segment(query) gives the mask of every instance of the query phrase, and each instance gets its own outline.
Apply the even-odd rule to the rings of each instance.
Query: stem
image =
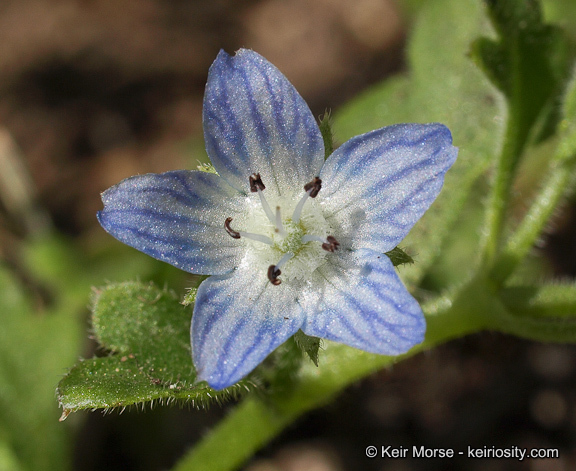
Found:
[[[507,242],[492,271],[492,278],[496,283],[501,284],[507,279],[532,248],[566,191],[571,178],[572,168],[567,166],[563,166],[552,173],[517,229]]]
[[[444,298],[435,304],[430,304],[426,307],[428,327],[425,341],[400,357],[393,357],[370,354],[338,344],[331,343],[324,351],[318,369],[308,362],[303,366],[300,380],[290,395],[270,396],[266,399],[248,398],[242,403],[226,418],[195,448],[179,462],[174,471],[229,471],[238,468],[251,456],[297,418],[306,412],[327,403],[334,396],[351,383],[391,364],[454,338],[481,330],[487,326],[485,313],[496,310],[493,304],[499,304],[489,286],[481,281],[474,280],[461,290],[455,299]]]
[[[491,271],[492,279],[497,283],[502,284],[515,269],[531,249],[563,197],[569,189],[571,180],[576,164],[576,127],[570,119],[566,119],[563,125],[560,141],[554,155],[548,177],[521,223],[507,242],[499,258]]]
[[[517,163],[523,151],[525,144],[525,132],[521,132],[519,120],[514,115],[510,115],[509,118],[501,154],[497,162],[492,186],[492,190],[486,212],[487,217],[486,226],[486,230],[483,249],[485,265],[489,267],[493,264],[499,248],[499,244],[504,224],[504,218],[508,204],[510,191]]]

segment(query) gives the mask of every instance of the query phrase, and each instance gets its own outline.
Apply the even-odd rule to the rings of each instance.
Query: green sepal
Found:
[[[327,159],[332,153],[334,149],[334,137],[332,127],[332,118],[330,110],[326,110],[324,114],[320,119],[319,124],[319,128],[323,139],[325,152],[325,159]]]
[[[197,166],[197,170],[218,175],[218,173],[212,164],[213,163],[204,162],[200,162]]]
[[[298,330],[294,335],[294,340],[296,344],[300,349],[304,353],[308,356],[313,363],[318,367],[319,350],[321,346],[321,339],[317,337],[311,336],[306,335],[302,330]]]
[[[195,288],[189,288],[186,293],[183,300],[182,299],[182,304],[185,306],[194,305],[198,289],[198,287],[193,287]]]
[[[409,264],[414,264],[414,259],[398,246],[384,254],[391,260],[393,266],[397,266]]]

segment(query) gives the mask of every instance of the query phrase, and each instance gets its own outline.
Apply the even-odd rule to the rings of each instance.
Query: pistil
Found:
[[[276,206],[275,227],[275,231],[285,237],[287,233],[283,226],[281,215],[281,210],[280,206]]]

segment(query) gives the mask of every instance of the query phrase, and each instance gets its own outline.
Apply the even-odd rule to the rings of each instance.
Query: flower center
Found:
[[[332,229],[325,219],[319,206],[314,200],[321,188],[321,179],[316,177],[304,186],[304,194],[297,202],[295,198],[280,198],[272,196],[267,200],[263,192],[266,188],[259,174],[254,174],[249,177],[251,193],[258,193],[258,198],[250,197],[250,210],[244,223],[251,232],[234,230],[231,226],[232,218],[227,218],[223,225],[230,236],[237,239],[244,238],[249,246],[246,262],[260,270],[265,270],[272,285],[278,285],[283,281],[278,277],[282,275],[282,280],[305,280],[320,266],[324,263],[328,254],[337,251],[340,245],[331,234]],[[271,209],[270,203],[274,203],[275,211]]]
[[[275,229],[275,237],[273,237],[274,247],[284,253],[291,252],[297,255],[297,252],[302,248],[302,238],[305,234],[305,229],[299,224],[294,223],[292,219],[286,219],[288,220],[282,221],[283,231]]]

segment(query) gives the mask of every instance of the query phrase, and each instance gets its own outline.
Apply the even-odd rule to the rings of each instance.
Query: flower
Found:
[[[134,176],[103,192],[104,209],[97,214],[102,227],[117,239],[151,256],[194,274],[212,275],[199,285],[191,325],[192,356],[199,378],[217,390],[230,386],[248,374],[272,351],[300,329],[306,334],[339,342],[373,353],[393,355],[403,353],[423,340],[426,324],[420,307],[401,282],[385,252],[394,249],[439,194],[445,173],[457,158],[450,131],[442,124],[402,124],[386,127],[350,139],[325,160],[323,139],[312,113],[290,82],[271,64],[252,50],[241,49],[234,57],[221,51],[210,69],[204,98],[203,119],[206,150],[217,173],[184,170]]]

